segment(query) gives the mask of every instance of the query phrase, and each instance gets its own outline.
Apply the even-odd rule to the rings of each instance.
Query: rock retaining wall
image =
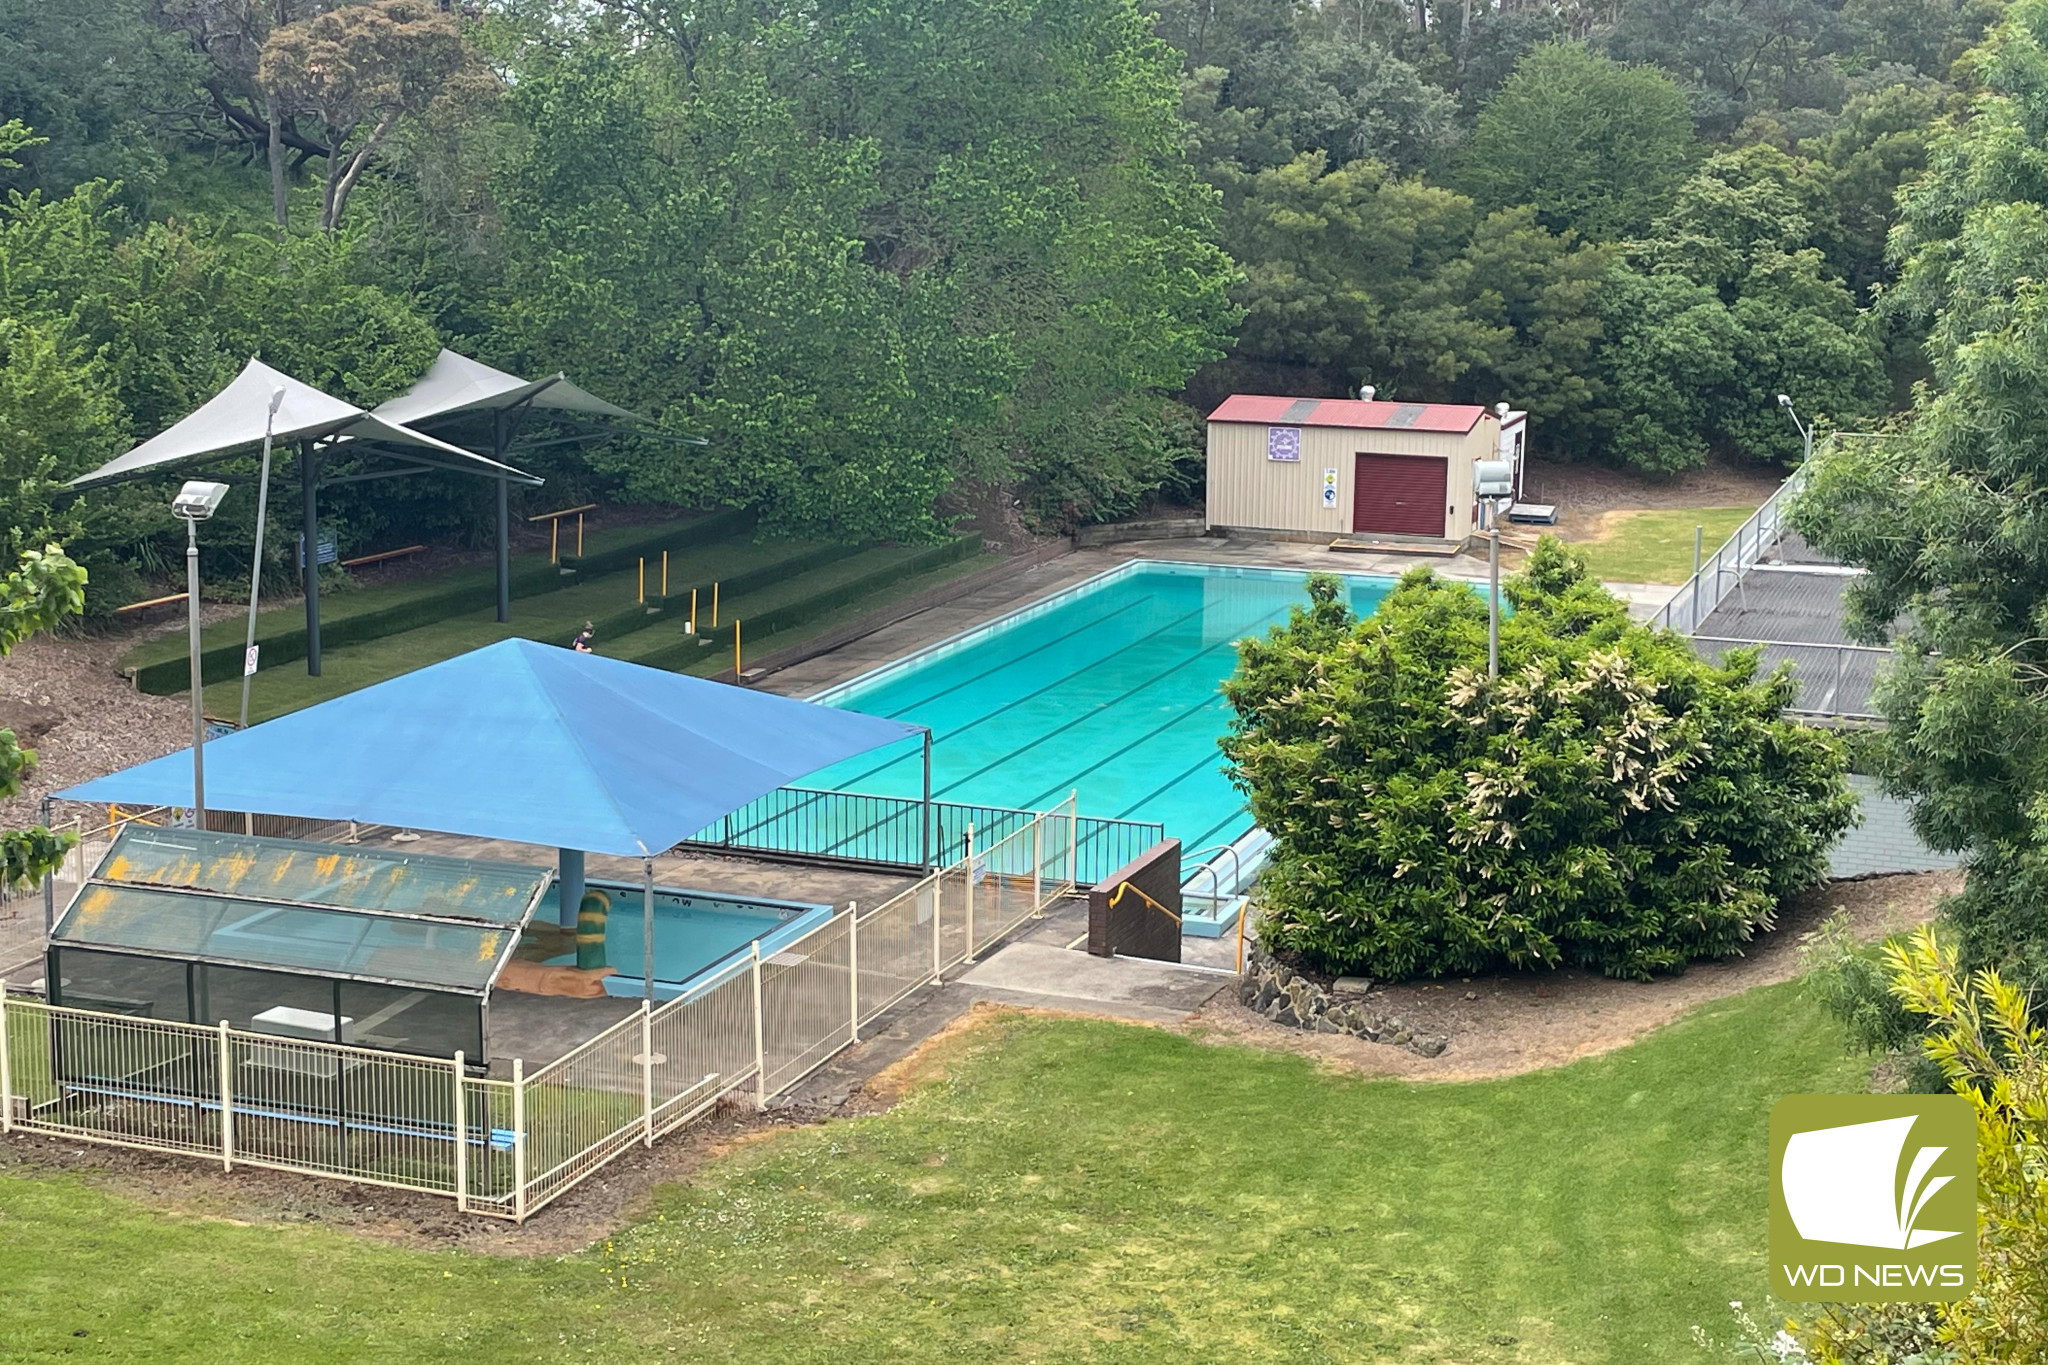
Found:
[[[1444,1036],[1414,1032],[1394,1017],[1371,1007],[1364,995],[1363,982],[1359,991],[1327,990],[1318,983],[1275,960],[1265,949],[1253,946],[1237,989],[1240,1002],[1273,1022],[1310,1032],[1348,1035],[1406,1048],[1425,1057],[1436,1057],[1445,1051],[1448,1041]]]

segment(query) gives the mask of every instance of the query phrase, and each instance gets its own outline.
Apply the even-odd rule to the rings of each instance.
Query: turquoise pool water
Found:
[[[686,989],[692,980],[747,949],[749,944],[760,939],[764,957],[828,919],[833,909],[826,905],[735,898],[657,886],[655,893],[655,974],[657,999],[670,998]],[[644,994],[643,891],[638,885],[592,880],[587,886],[605,891],[611,898],[605,934],[607,964],[619,974],[604,979],[608,995],[638,997]],[[550,888],[533,917],[536,923],[556,923],[555,888]],[[550,965],[574,965],[574,953],[548,959]]]
[[[1082,814],[1158,821],[1191,852],[1241,836],[1252,824],[1242,796],[1227,781],[1216,742],[1227,730],[1228,710],[1218,686],[1235,668],[1235,641],[1285,621],[1289,607],[1306,603],[1303,572],[1137,561],[812,698],[835,705],[932,727],[934,795],[943,800],[1044,810],[1077,790]],[[805,779],[806,786],[914,797],[921,792],[921,759],[914,746],[902,754],[851,760]],[[1395,583],[1383,577],[1347,576],[1354,610],[1368,615]]]

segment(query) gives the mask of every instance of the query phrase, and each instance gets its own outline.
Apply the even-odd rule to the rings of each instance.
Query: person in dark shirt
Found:
[[[571,647],[575,652],[593,653],[592,645],[594,638],[594,622],[587,620],[584,627],[575,638]]]

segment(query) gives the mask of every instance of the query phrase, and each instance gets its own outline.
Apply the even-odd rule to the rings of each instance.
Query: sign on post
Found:
[[[242,673],[244,677],[253,676],[258,670],[258,663],[260,646],[252,644],[246,647]]]

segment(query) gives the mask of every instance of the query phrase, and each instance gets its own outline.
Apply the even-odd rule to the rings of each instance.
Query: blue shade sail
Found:
[[[401,826],[627,856],[658,854],[767,792],[836,762],[916,737],[924,727],[796,700],[512,638],[207,743],[205,756],[208,805],[218,809]],[[192,799],[192,762],[188,749],[60,792],[69,801],[188,807]]]

